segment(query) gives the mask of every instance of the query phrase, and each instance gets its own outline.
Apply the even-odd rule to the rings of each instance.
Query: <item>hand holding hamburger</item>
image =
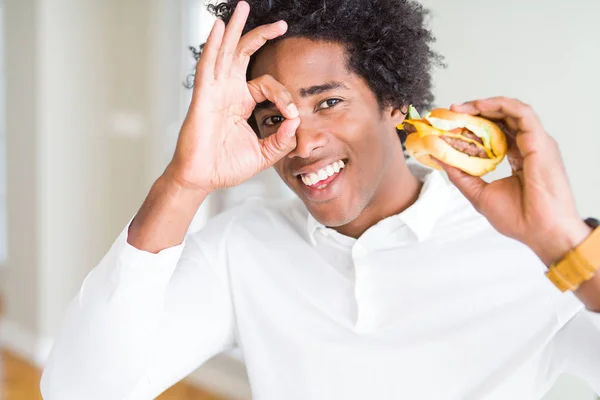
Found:
[[[413,106],[410,105],[407,118],[399,128],[404,129],[408,136],[405,145],[408,153],[421,163],[436,169],[441,169],[436,159],[474,176],[481,176],[495,169],[506,155],[508,147],[505,135],[501,128],[495,123],[485,118],[441,108],[435,109],[421,117]]]
[[[582,220],[577,210],[558,144],[546,131],[532,107],[518,100],[504,97],[496,97],[471,101],[458,105],[454,105],[440,114],[435,110],[421,119],[412,111],[404,126],[414,125],[417,131],[411,133],[411,151],[422,161],[429,162],[439,167],[432,157],[437,158],[451,181],[498,232],[523,243],[533,250],[547,266],[560,259],[589,235],[592,230]],[[488,126],[489,142],[480,137],[486,150],[492,152],[495,158],[473,157],[463,153],[451,146],[451,151],[439,141],[451,145],[443,139],[451,129],[441,126],[435,118],[449,111],[462,117],[449,120],[457,124],[461,121],[470,132],[482,134],[472,121]],[[493,169],[501,160],[505,151],[512,170],[512,175],[489,182],[470,173],[481,173],[487,168]],[[594,302],[587,293],[579,291],[575,293],[584,303],[598,309],[598,297]],[[487,125],[490,121],[501,121],[501,126],[506,127],[507,136],[503,138],[500,132]],[[600,287],[600,273],[597,280],[589,285],[593,291]],[[429,148],[419,143],[429,136],[425,143],[436,143]],[[471,171],[464,173],[463,168]],[[439,151],[440,147],[448,151]]]

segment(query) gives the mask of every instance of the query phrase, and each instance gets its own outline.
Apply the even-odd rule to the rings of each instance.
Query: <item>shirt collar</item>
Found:
[[[417,201],[401,213],[391,217],[392,218],[407,225],[421,243],[428,238],[447,204],[449,191],[448,183],[441,173],[430,168],[422,166],[412,159],[408,159],[407,164],[409,169],[423,184]],[[315,232],[319,229],[329,229],[319,222],[308,212],[307,223],[307,232],[309,240],[312,245],[316,245]]]
[[[307,232],[310,243],[314,246],[316,245],[315,232],[318,229],[326,229],[326,227],[315,219],[310,212],[307,212],[308,215],[307,220]]]
[[[415,176],[424,183],[416,202],[402,212],[396,215],[397,219],[405,223],[414,234],[420,242],[426,240],[431,234],[435,225],[439,219],[448,203],[449,195],[449,188],[448,183],[444,177],[440,172],[414,164],[408,166]]]

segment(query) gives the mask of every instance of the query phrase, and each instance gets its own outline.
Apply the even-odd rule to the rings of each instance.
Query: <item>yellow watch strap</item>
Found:
[[[546,275],[562,292],[575,290],[584,282],[594,277],[597,271],[600,267],[600,229],[596,228],[581,244],[571,251],[561,260],[557,263],[551,266]]]

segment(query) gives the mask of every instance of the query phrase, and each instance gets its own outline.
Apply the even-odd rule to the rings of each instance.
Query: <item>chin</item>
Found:
[[[362,211],[362,208],[357,206],[350,206],[347,204],[343,204],[339,201],[334,201],[327,204],[317,204],[304,202],[313,217],[322,224],[328,227],[334,228],[343,226],[349,224],[359,216]]]

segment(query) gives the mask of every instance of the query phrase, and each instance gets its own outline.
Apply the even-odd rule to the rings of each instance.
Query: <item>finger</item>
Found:
[[[263,161],[262,169],[269,168],[292,151],[296,146],[296,138],[295,134],[300,122],[300,118],[295,118],[293,119],[286,119],[279,127],[276,134],[268,136],[267,138],[260,140],[261,150]]]
[[[217,19],[214,23],[206,43],[203,48],[201,56],[196,66],[196,81],[208,78],[209,79],[214,79],[214,74],[216,61],[223,38],[225,28],[223,20]]]
[[[509,145],[507,153],[507,159],[511,168],[512,174],[514,175],[518,172],[522,171],[523,167],[523,163],[524,159],[517,145],[513,143]]]
[[[436,160],[447,173],[450,180],[468,200],[472,203],[476,210],[480,211],[482,202],[483,193],[488,184],[482,178],[478,177],[472,176],[456,168],[442,162],[436,159]]]
[[[242,37],[239,43],[234,60],[233,59],[232,71],[241,76],[245,76],[247,68],[249,64],[250,58],[255,53],[270,40],[274,39],[286,33],[288,27],[286,21],[278,21],[271,24],[261,26],[254,29]]]
[[[256,103],[260,103],[266,101],[272,101],[286,119],[290,119],[297,118],[299,114],[297,108],[293,102],[293,99],[289,91],[280,83],[271,76],[269,75],[264,75],[249,82],[248,83],[249,91]]]
[[[490,121],[494,122],[505,134],[509,142],[514,142],[515,137],[518,132],[518,128],[515,121],[512,119],[504,120],[490,119]]]
[[[477,108],[474,101],[473,102],[469,102],[461,104],[454,104],[449,108],[453,111],[461,113],[465,113],[473,115],[480,115],[481,110]],[[501,112],[494,112],[492,111],[487,113],[486,118],[493,120],[503,120],[506,116]]]
[[[516,122],[516,126],[521,133],[528,133],[545,134],[543,127],[538,117],[530,106],[516,99],[512,99],[504,97],[496,97],[483,100],[477,100],[465,103],[461,105],[455,105],[456,112],[466,112],[475,115],[481,115],[482,117],[503,119],[507,121],[512,119]]]
[[[505,127],[505,123],[502,121],[498,121],[497,124],[505,134],[508,146],[506,155],[513,175],[522,170],[523,166],[523,156],[516,142],[516,137],[514,133],[510,130]]]
[[[518,121],[512,118],[508,118],[504,113],[499,111],[495,112],[493,111],[487,112],[485,116],[481,115],[481,111],[475,105],[475,101],[461,104],[455,104],[451,105],[450,110],[455,112],[469,114],[483,117],[495,123],[503,130],[505,134],[515,136],[519,129],[518,125]]]
[[[232,59],[238,45],[245,25],[249,14],[249,5],[244,1],[240,1],[237,5],[231,18],[227,25],[216,63],[215,74],[217,77],[222,76],[228,76],[231,68]]]

